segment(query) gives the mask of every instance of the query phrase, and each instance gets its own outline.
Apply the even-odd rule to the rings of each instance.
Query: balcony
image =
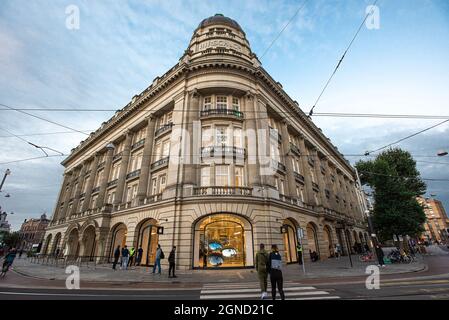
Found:
[[[278,143],[282,143],[282,137],[278,130],[271,127],[269,127],[269,129],[270,137],[278,141]]]
[[[173,123],[171,122],[169,123],[164,125],[159,128],[155,131],[155,138],[156,138],[162,135],[171,131],[173,126]]]
[[[290,142],[290,150],[297,155],[300,156],[300,151],[298,147]]]
[[[310,166],[314,167],[315,164],[315,160],[312,158],[314,157],[308,156],[308,162]]]
[[[200,196],[205,195],[217,195],[244,196],[251,196],[252,194],[252,188],[248,187],[241,187],[221,186],[211,186],[207,187],[202,187],[194,188],[194,195]]]
[[[312,187],[315,191],[319,191],[319,185],[317,183],[313,182],[312,183]]]
[[[326,168],[322,165],[320,165],[320,169],[322,174],[325,174],[326,172]]]
[[[99,162],[97,169],[100,169],[104,167],[106,162],[104,161],[100,163]]]
[[[168,166],[169,162],[169,158],[168,156],[166,157],[161,159],[151,164],[151,170],[155,170],[160,169],[164,167]]]
[[[80,194],[80,198],[81,198],[85,197],[86,193],[87,192],[84,192]]]
[[[144,204],[148,204],[160,201],[162,200],[162,193],[157,194],[153,195],[147,197],[147,198],[144,199]]]
[[[96,187],[92,189],[92,194],[93,194],[100,191],[100,186]]]
[[[145,139],[142,139],[138,141],[131,146],[131,150],[133,151],[141,147],[145,144]]]
[[[304,176],[299,173],[295,172],[294,173],[295,180],[303,184],[304,184]]]
[[[131,172],[126,175],[126,180],[127,180],[139,177],[141,170],[142,169],[138,169],[136,170],[135,170]]]
[[[330,197],[330,191],[327,189],[325,189],[325,195],[328,200]]]
[[[286,171],[286,169],[285,165],[280,162],[276,160],[272,159],[271,164],[273,169],[274,169],[283,173],[287,172]]]
[[[205,110],[201,111],[200,116],[202,119],[205,118],[220,117],[231,118],[239,120],[243,120],[244,116],[243,112],[237,110],[229,109],[208,109],[210,110]]]
[[[107,187],[109,187],[117,185],[118,179],[113,179],[115,180],[110,181],[107,183]]]
[[[246,154],[246,152],[244,148],[235,147],[227,146],[210,146],[208,147],[202,147],[201,152],[202,158],[212,158],[227,157],[240,158],[244,158]]]
[[[113,157],[112,161],[114,162],[122,158],[123,152],[118,152],[120,153],[115,154]]]

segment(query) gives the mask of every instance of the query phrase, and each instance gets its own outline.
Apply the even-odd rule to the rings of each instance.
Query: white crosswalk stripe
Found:
[[[201,291],[200,299],[218,299],[222,300],[227,299],[240,299],[257,300],[261,298],[261,294],[259,284],[255,282],[249,283],[226,283],[204,284]],[[296,283],[288,282],[284,282],[284,291],[286,300],[320,300],[339,299],[339,296],[332,295],[327,291],[321,290],[311,286],[301,286]],[[269,283],[268,285],[268,295],[267,299],[271,299],[271,288]],[[277,293],[277,299],[280,299],[279,293]]]

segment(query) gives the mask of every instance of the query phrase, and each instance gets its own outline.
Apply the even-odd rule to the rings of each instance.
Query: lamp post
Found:
[[[0,185],[0,190],[1,192],[4,183],[8,174],[9,176],[11,173],[11,172],[8,168],[5,172],[4,176]]]

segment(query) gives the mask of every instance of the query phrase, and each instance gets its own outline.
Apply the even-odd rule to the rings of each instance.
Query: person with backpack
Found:
[[[268,274],[267,270],[268,258],[268,253],[265,249],[265,247],[263,243],[260,244],[260,249],[256,254],[256,264],[255,264],[260,284],[261,291],[262,293],[261,298],[262,300],[266,298],[268,294],[267,293],[267,280]]]
[[[129,258],[129,250],[128,250],[126,245],[125,245],[121,252],[122,256],[122,269],[127,270]]]
[[[176,250],[176,246],[173,246],[173,247],[170,253],[168,258],[169,266],[169,278],[177,278],[177,276],[175,274],[175,262],[176,258],[175,254]],[[173,273],[172,277],[171,274],[171,273]]]
[[[121,250],[120,249],[120,245],[118,245],[114,252],[114,259],[112,267],[113,270],[116,270],[116,266],[120,257]]]
[[[273,244],[272,247],[272,251],[269,256],[268,261],[268,271],[270,275],[270,279],[272,291],[272,299],[275,300],[276,298],[276,287],[277,287],[282,300],[285,300],[285,297],[283,289],[282,261],[282,258],[278,250],[277,245]]]
[[[161,248],[160,244],[158,244],[158,247],[156,251],[156,255],[155,262],[153,268],[153,272],[151,273],[155,274],[156,268],[157,266],[158,268],[158,273],[160,276],[161,272],[161,267],[160,260],[165,258],[165,256]]]

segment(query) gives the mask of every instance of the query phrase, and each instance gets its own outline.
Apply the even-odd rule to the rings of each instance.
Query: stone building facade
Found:
[[[45,231],[50,221],[47,217],[45,213],[40,216],[40,219],[25,219],[19,231],[20,241],[20,249],[29,250],[33,248],[37,249],[41,247],[44,239]]]
[[[423,235],[427,240],[432,241],[447,241],[449,232],[449,219],[446,213],[442,203],[438,200],[433,198],[429,198],[419,197],[418,202],[424,206],[424,210],[427,220],[424,224],[425,231]]]
[[[65,256],[92,259],[108,259],[117,245],[141,246],[144,251],[143,264],[153,265],[157,243],[167,252],[175,245],[178,249],[177,266],[182,269],[210,267],[252,267],[258,243],[278,244],[287,262],[297,262],[296,247],[299,229],[304,230],[303,244],[306,252],[315,250],[323,260],[332,255],[332,246],[339,242],[345,251],[356,242],[366,242],[368,237],[362,208],[361,195],[353,168],[332,143],[267,72],[251,49],[244,32],[237,22],[219,14],[202,21],[193,34],[188,48],[175,66],[162,76],[154,79],[153,83],[73,150],[70,156],[61,163],[65,166],[64,178],[51,224],[47,230],[44,252],[51,253],[60,247]]]

